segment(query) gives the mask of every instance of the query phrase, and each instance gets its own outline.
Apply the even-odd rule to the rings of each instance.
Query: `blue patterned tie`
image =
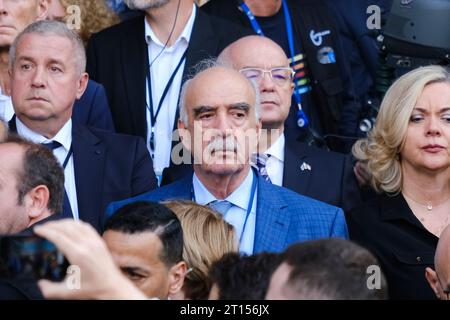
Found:
[[[61,216],[64,218],[73,218],[73,215],[68,196],[66,191],[64,187],[64,197],[63,208],[63,212]],[[59,148],[63,145],[56,141],[51,141],[53,142],[45,143],[41,143],[41,145],[42,145],[48,149],[53,152],[54,150]]]
[[[270,178],[267,172],[266,164],[268,159],[270,158],[270,155],[267,155],[263,153],[261,154],[256,154],[255,161],[255,163],[261,176],[267,181],[271,183],[272,183]]]
[[[231,208],[232,204],[231,202],[224,200],[214,200],[208,204],[208,206],[217,212],[219,212],[223,217],[227,212],[230,208]]]

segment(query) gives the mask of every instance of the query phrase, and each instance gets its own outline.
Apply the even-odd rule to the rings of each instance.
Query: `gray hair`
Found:
[[[211,58],[209,59],[205,59],[196,64],[193,68],[193,72],[190,72],[188,78],[183,85],[180,93],[179,106],[180,119],[187,127],[188,123],[188,115],[186,109],[186,95],[188,88],[192,82],[193,78],[198,74],[208,69],[215,67],[223,67],[228,69],[232,69],[227,65],[220,62],[216,59]],[[255,97],[255,103],[254,107],[256,120],[260,120],[260,94],[258,84],[254,81],[248,80],[252,87],[254,91]]]
[[[57,21],[47,20],[41,20],[33,23],[27,26],[15,39],[10,48],[9,55],[9,65],[10,69],[13,69],[16,57],[17,46],[22,37],[27,34],[38,34],[44,36],[57,35],[68,39],[72,42],[74,56],[76,60],[76,67],[80,74],[84,72],[86,67],[86,55],[84,46],[82,40],[76,32],[68,28],[65,23]]]

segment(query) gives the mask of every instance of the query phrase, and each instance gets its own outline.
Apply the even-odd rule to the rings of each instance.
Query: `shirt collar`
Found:
[[[250,198],[251,192],[254,176],[253,171],[251,167],[246,177],[239,187],[233,192],[225,199],[234,205],[246,211]],[[215,196],[211,194],[194,173],[193,178],[193,187],[195,195],[195,199],[198,204],[202,205],[206,205],[215,200],[219,200]],[[253,205],[252,207],[252,212],[256,210]]]
[[[21,136],[35,143],[41,144],[42,143],[48,143],[54,141],[59,142],[67,151],[70,149],[72,140],[72,120],[70,119],[66,123],[52,139],[48,139],[45,137],[33,131],[27,127],[20,121],[18,117],[16,117],[16,121],[17,133]]]
[[[285,137],[283,132],[278,138],[264,153],[264,154],[269,155],[276,158],[281,161],[284,161],[284,159]]]
[[[188,44],[190,39],[196,15],[196,11],[197,9],[195,4],[193,4],[193,9],[190,17],[178,39],[175,41],[173,46],[171,47],[176,47],[179,42],[183,40],[185,40]],[[157,37],[148,22],[146,18],[144,18],[145,30],[145,39],[148,45],[153,41],[155,44],[161,47],[164,47],[164,45]]]
[[[12,100],[10,96],[4,95],[0,87],[0,104],[1,102],[4,106],[4,121],[8,122],[13,118],[14,114],[14,109],[12,104]]]

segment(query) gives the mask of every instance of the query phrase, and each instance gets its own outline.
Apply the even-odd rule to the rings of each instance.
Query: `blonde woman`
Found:
[[[356,158],[366,163],[371,174],[371,184],[380,196],[348,213],[347,220],[351,239],[365,246],[378,256],[382,268],[386,275],[391,298],[412,299],[431,299],[435,298],[424,277],[426,267],[432,266],[435,249],[441,232],[450,222],[450,75],[448,70],[439,66],[427,66],[411,71],[397,80],[388,91],[381,105],[375,126],[368,138],[358,141],[352,150]]]
[[[232,225],[223,220],[222,216],[209,208],[190,201],[171,201],[163,203],[165,205],[175,213],[181,222],[184,240],[183,256],[183,260],[187,263],[189,270],[185,277],[182,291],[184,295],[179,297],[181,299],[188,299],[192,300],[203,299],[207,299],[212,284],[208,276],[209,270],[212,264],[220,259],[225,254],[229,252],[237,252],[238,249],[235,231]]]

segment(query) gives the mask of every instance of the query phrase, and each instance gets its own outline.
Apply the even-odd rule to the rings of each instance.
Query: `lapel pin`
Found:
[[[306,170],[311,171],[311,166],[305,162],[304,161],[300,167],[301,170],[304,171]]]

